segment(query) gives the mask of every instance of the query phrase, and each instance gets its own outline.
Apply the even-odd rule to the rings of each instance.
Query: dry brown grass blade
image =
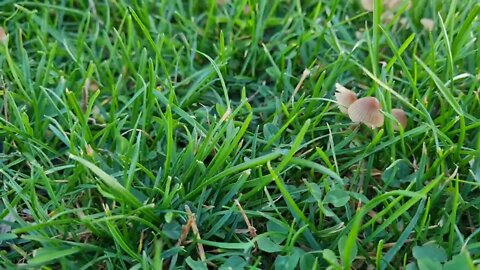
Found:
[[[196,218],[195,216],[191,211],[190,209],[186,204],[185,209],[189,217],[189,219],[188,219],[191,224],[191,230],[193,231],[194,235],[196,238],[196,240],[201,240],[200,234],[196,223]],[[205,262],[206,260],[205,252],[203,246],[200,242],[197,241],[197,247],[200,258],[202,262]]]
[[[82,105],[82,111],[85,113],[87,109],[89,96],[90,81],[91,80],[87,79],[82,90],[82,102],[81,107]]]
[[[182,226],[182,232],[179,239],[177,243],[177,246],[182,246],[184,243],[191,229],[191,225],[192,221],[189,217],[186,224]]]
[[[301,77],[297,85],[294,90],[293,94],[292,94],[291,99],[293,102],[294,97],[298,92],[303,84],[306,78],[310,75],[311,71],[309,69],[305,69],[303,72]]]
[[[237,199],[234,200],[234,201],[238,208],[247,226],[250,236],[252,239],[256,237],[257,236],[256,232],[256,228],[253,226],[251,224],[243,208]],[[256,241],[255,243],[255,247],[254,252],[256,252],[258,248],[257,245]]]

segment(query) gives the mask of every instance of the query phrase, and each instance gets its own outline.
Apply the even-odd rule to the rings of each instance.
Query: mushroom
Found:
[[[424,29],[430,32],[432,32],[434,28],[434,21],[432,19],[428,18],[422,18],[420,21],[421,24],[423,25]]]
[[[392,114],[397,120],[399,122],[403,129],[405,129],[407,125],[407,118],[405,113],[404,110],[396,108],[392,109]],[[395,130],[399,130],[400,128],[397,123],[396,125],[395,123],[394,128]]]
[[[7,34],[4,28],[0,26],[0,43],[1,43],[5,44],[7,40]]]
[[[231,1],[227,0],[216,0],[216,4],[219,6],[223,6],[229,3]]]
[[[386,10],[388,11],[383,12],[381,16],[381,20],[384,24],[388,24],[389,23],[393,20],[394,17],[394,13],[392,11]]]
[[[365,9],[367,11],[372,12],[373,10],[374,5],[373,0],[360,0],[360,3],[364,10]]]
[[[387,10],[392,11],[396,10],[402,3],[404,1],[400,0],[388,0],[386,1],[385,1],[384,5]]]
[[[379,102],[376,98],[372,97],[365,97],[359,99],[351,104],[348,108],[348,114],[350,118],[353,122],[359,122],[365,124],[371,128],[379,127],[383,126],[384,120],[384,116],[380,111],[381,107]]]
[[[403,0],[384,0],[382,4],[385,9],[391,11],[393,11],[397,9],[403,2]],[[367,11],[372,12],[374,8],[374,0],[360,0],[360,3],[364,10],[365,9]]]
[[[348,89],[342,85],[338,83],[335,84],[336,90],[335,97],[339,105],[339,107],[340,111],[344,113],[348,113],[348,110],[349,106],[357,100],[357,96],[356,96],[355,92],[352,91]]]

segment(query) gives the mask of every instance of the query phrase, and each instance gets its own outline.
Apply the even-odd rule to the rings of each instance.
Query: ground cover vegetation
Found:
[[[0,269],[425,269],[474,269],[480,263],[480,43],[479,2],[474,0],[357,1],[351,0],[261,0],[209,1],[184,0],[22,1],[0,0],[0,138],[3,144],[0,156]]]

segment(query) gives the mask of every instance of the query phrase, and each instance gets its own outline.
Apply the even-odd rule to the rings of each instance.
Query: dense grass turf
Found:
[[[402,269],[474,269],[480,262],[480,25],[479,20],[480,4],[475,0],[416,0],[410,9],[406,0],[390,17],[381,10],[381,1],[376,0],[374,12],[366,12],[355,0],[249,0],[221,1],[172,0],[154,1],[24,1],[4,0],[0,2],[0,21],[9,38],[0,45],[1,116],[0,132],[4,150],[0,156],[0,269],[216,269],[351,269]],[[353,125],[334,103],[335,83],[340,83],[362,95],[378,97],[386,117],[384,127],[373,130],[364,125]],[[409,121],[406,130],[394,131],[394,119],[388,112],[394,107],[405,109]],[[434,19],[433,31],[422,28],[422,17]]]

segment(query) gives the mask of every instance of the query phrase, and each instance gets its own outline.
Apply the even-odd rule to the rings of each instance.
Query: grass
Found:
[[[411,8],[404,2],[388,23],[382,15],[381,1],[375,0],[374,12],[365,12],[355,0],[291,1],[279,0],[197,1],[21,1],[5,0],[0,3],[0,23],[8,34],[8,41],[0,45],[0,76],[1,94],[0,137],[4,145],[0,157],[0,269],[327,269],[478,269],[480,262],[480,177],[480,4],[474,0],[451,1],[417,0]],[[338,109],[334,101],[334,83],[344,84],[361,95],[378,97],[386,114],[385,127],[373,130],[363,125],[354,125]],[[394,107],[405,109],[409,118],[406,130],[394,131],[395,120],[387,113]],[[423,29],[420,19],[431,18],[436,23],[432,32]]]

